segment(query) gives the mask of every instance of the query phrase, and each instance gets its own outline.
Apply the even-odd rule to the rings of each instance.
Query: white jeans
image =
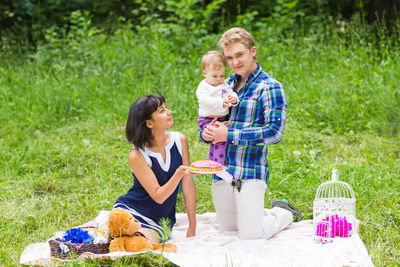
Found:
[[[212,189],[213,203],[215,208],[220,231],[233,231],[237,230],[241,239],[257,239],[264,238],[268,239],[288,226],[292,222],[293,218],[291,211],[276,207],[271,209],[264,209],[264,196],[267,185],[263,180],[255,179],[250,180],[242,180],[240,192],[229,183],[222,180],[220,181],[214,180],[212,184]]]

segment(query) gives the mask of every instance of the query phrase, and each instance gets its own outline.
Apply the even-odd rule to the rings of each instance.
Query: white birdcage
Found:
[[[313,205],[314,240],[318,243],[331,243],[335,237],[349,237],[358,231],[358,222],[355,216],[355,207],[356,201],[354,192],[350,185],[344,182],[338,180],[337,169],[332,169],[332,180],[324,183],[319,186],[317,190]]]

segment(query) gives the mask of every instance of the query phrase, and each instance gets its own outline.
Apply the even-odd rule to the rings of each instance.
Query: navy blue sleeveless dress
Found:
[[[156,203],[145,190],[133,172],[133,185],[126,194],[118,198],[113,208],[123,208],[129,210],[134,217],[140,221],[143,227],[154,229],[162,235],[162,229],[159,224],[161,218],[168,218],[170,222],[170,227],[172,228],[176,221],[175,215],[176,211],[175,207],[177,198],[178,188],[176,188],[172,195],[161,204]],[[182,147],[179,135],[177,132],[170,132],[170,141],[165,148],[166,156],[166,161],[164,162],[161,154],[154,152],[147,148],[143,150],[139,149],[146,161],[153,171],[161,187],[162,186],[169,181],[179,166],[182,165]]]

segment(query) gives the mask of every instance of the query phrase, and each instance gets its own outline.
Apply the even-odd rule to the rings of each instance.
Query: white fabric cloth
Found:
[[[254,240],[243,240],[239,238],[237,232],[233,231],[219,232],[215,213],[205,213],[197,216],[197,232],[195,237],[185,238],[188,222],[187,215],[180,213],[177,217],[177,222],[171,234],[171,240],[178,248],[178,253],[164,253],[162,254],[172,262],[183,267],[209,266],[213,267],[228,266],[272,266],[283,267],[290,266],[303,267],[322,266],[326,267],[333,266],[363,266],[367,267],[374,266],[363,243],[357,234],[349,238],[334,238],[334,242],[329,244],[318,244],[313,241],[313,225],[311,220],[293,223],[279,233],[268,240],[264,239]],[[24,265],[48,265],[52,263],[48,242],[27,245],[20,258],[20,263]],[[115,252],[102,255],[89,254],[81,257],[107,257],[114,258],[126,255],[132,255],[137,253],[123,253]],[[104,225],[103,221],[96,221],[95,224]],[[102,218],[106,218],[104,211]]]
[[[226,167],[224,166],[223,165],[223,170],[216,172],[215,174],[229,184],[231,184],[231,183],[233,179],[233,175],[228,172]]]
[[[227,83],[222,84],[217,86],[213,86],[209,84],[206,80],[200,81],[200,83],[196,91],[196,96],[198,100],[199,104],[199,116],[207,117],[210,116],[226,116],[229,112],[229,108],[223,108],[223,92],[234,97],[238,100],[237,94],[231,89]]]
[[[240,192],[230,184],[222,180],[214,180],[212,184],[212,189],[213,203],[216,210],[218,226],[221,231],[227,230],[230,231],[238,231],[240,239],[258,239],[263,238],[268,239],[288,226],[292,222],[293,218],[291,212],[281,208],[264,209],[264,196],[267,185],[263,180],[252,179],[250,180],[243,180],[241,184],[241,188]]]

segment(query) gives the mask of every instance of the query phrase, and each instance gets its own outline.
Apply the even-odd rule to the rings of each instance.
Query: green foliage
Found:
[[[170,235],[172,231],[170,224],[170,222],[169,218],[161,218],[161,219],[158,224],[162,227],[163,231],[163,239],[159,242],[162,244],[163,244],[170,239]]]
[[[41,1],[25,0],[5,0],[0,3],[0,23],[1,49],[15,51],[15,49],[36,47],[37,43],[42,41],[47,29],[58,28],[64,29],[69,26],[69,17],[72,12],[84,10],[92,14],[93,25],[108,33],[118,29],[118,25],[121,20],[129,22],[138,27],[146,27],[153,24],[167,24],[172,28],[176,25],[184,27],[185,33],[197,36],[209,33],[217,33],[233,25],[240,25],[252,30],[271,28],[273,30],[284,32],[291,27],[301,23],[306,30],[310,30],[322,19],[330,16],[348,19],[355,14],[361,14],[364,21],[367,17],[371,20],[381,19],[390,22],[397,17],[399,6],[391,6],[391,0],[380,4],[375,1],[345,0],[311,0],[307,1],[291,0],[271,0],[259,1],[251,0],[247,1],[239,0],[211,0],[207,1],[193,0],[116,0],[110,1],[100,0],[96,1],[86,0],[45,0]],[[374,14],[379,10],[378,17]]]
[[[118,258],[114,260],[108,259],[90,259],[81,263],[85,266],[122,266],[120,267],[127,266],[141,266],[145,267],[149,266],[160,267],[177,267],[177,265],[172,263],[161,255],[154,253],[143,253],[130,256],[126,256]],[[78,264],[73,265],[80,266],[79,262]]]

